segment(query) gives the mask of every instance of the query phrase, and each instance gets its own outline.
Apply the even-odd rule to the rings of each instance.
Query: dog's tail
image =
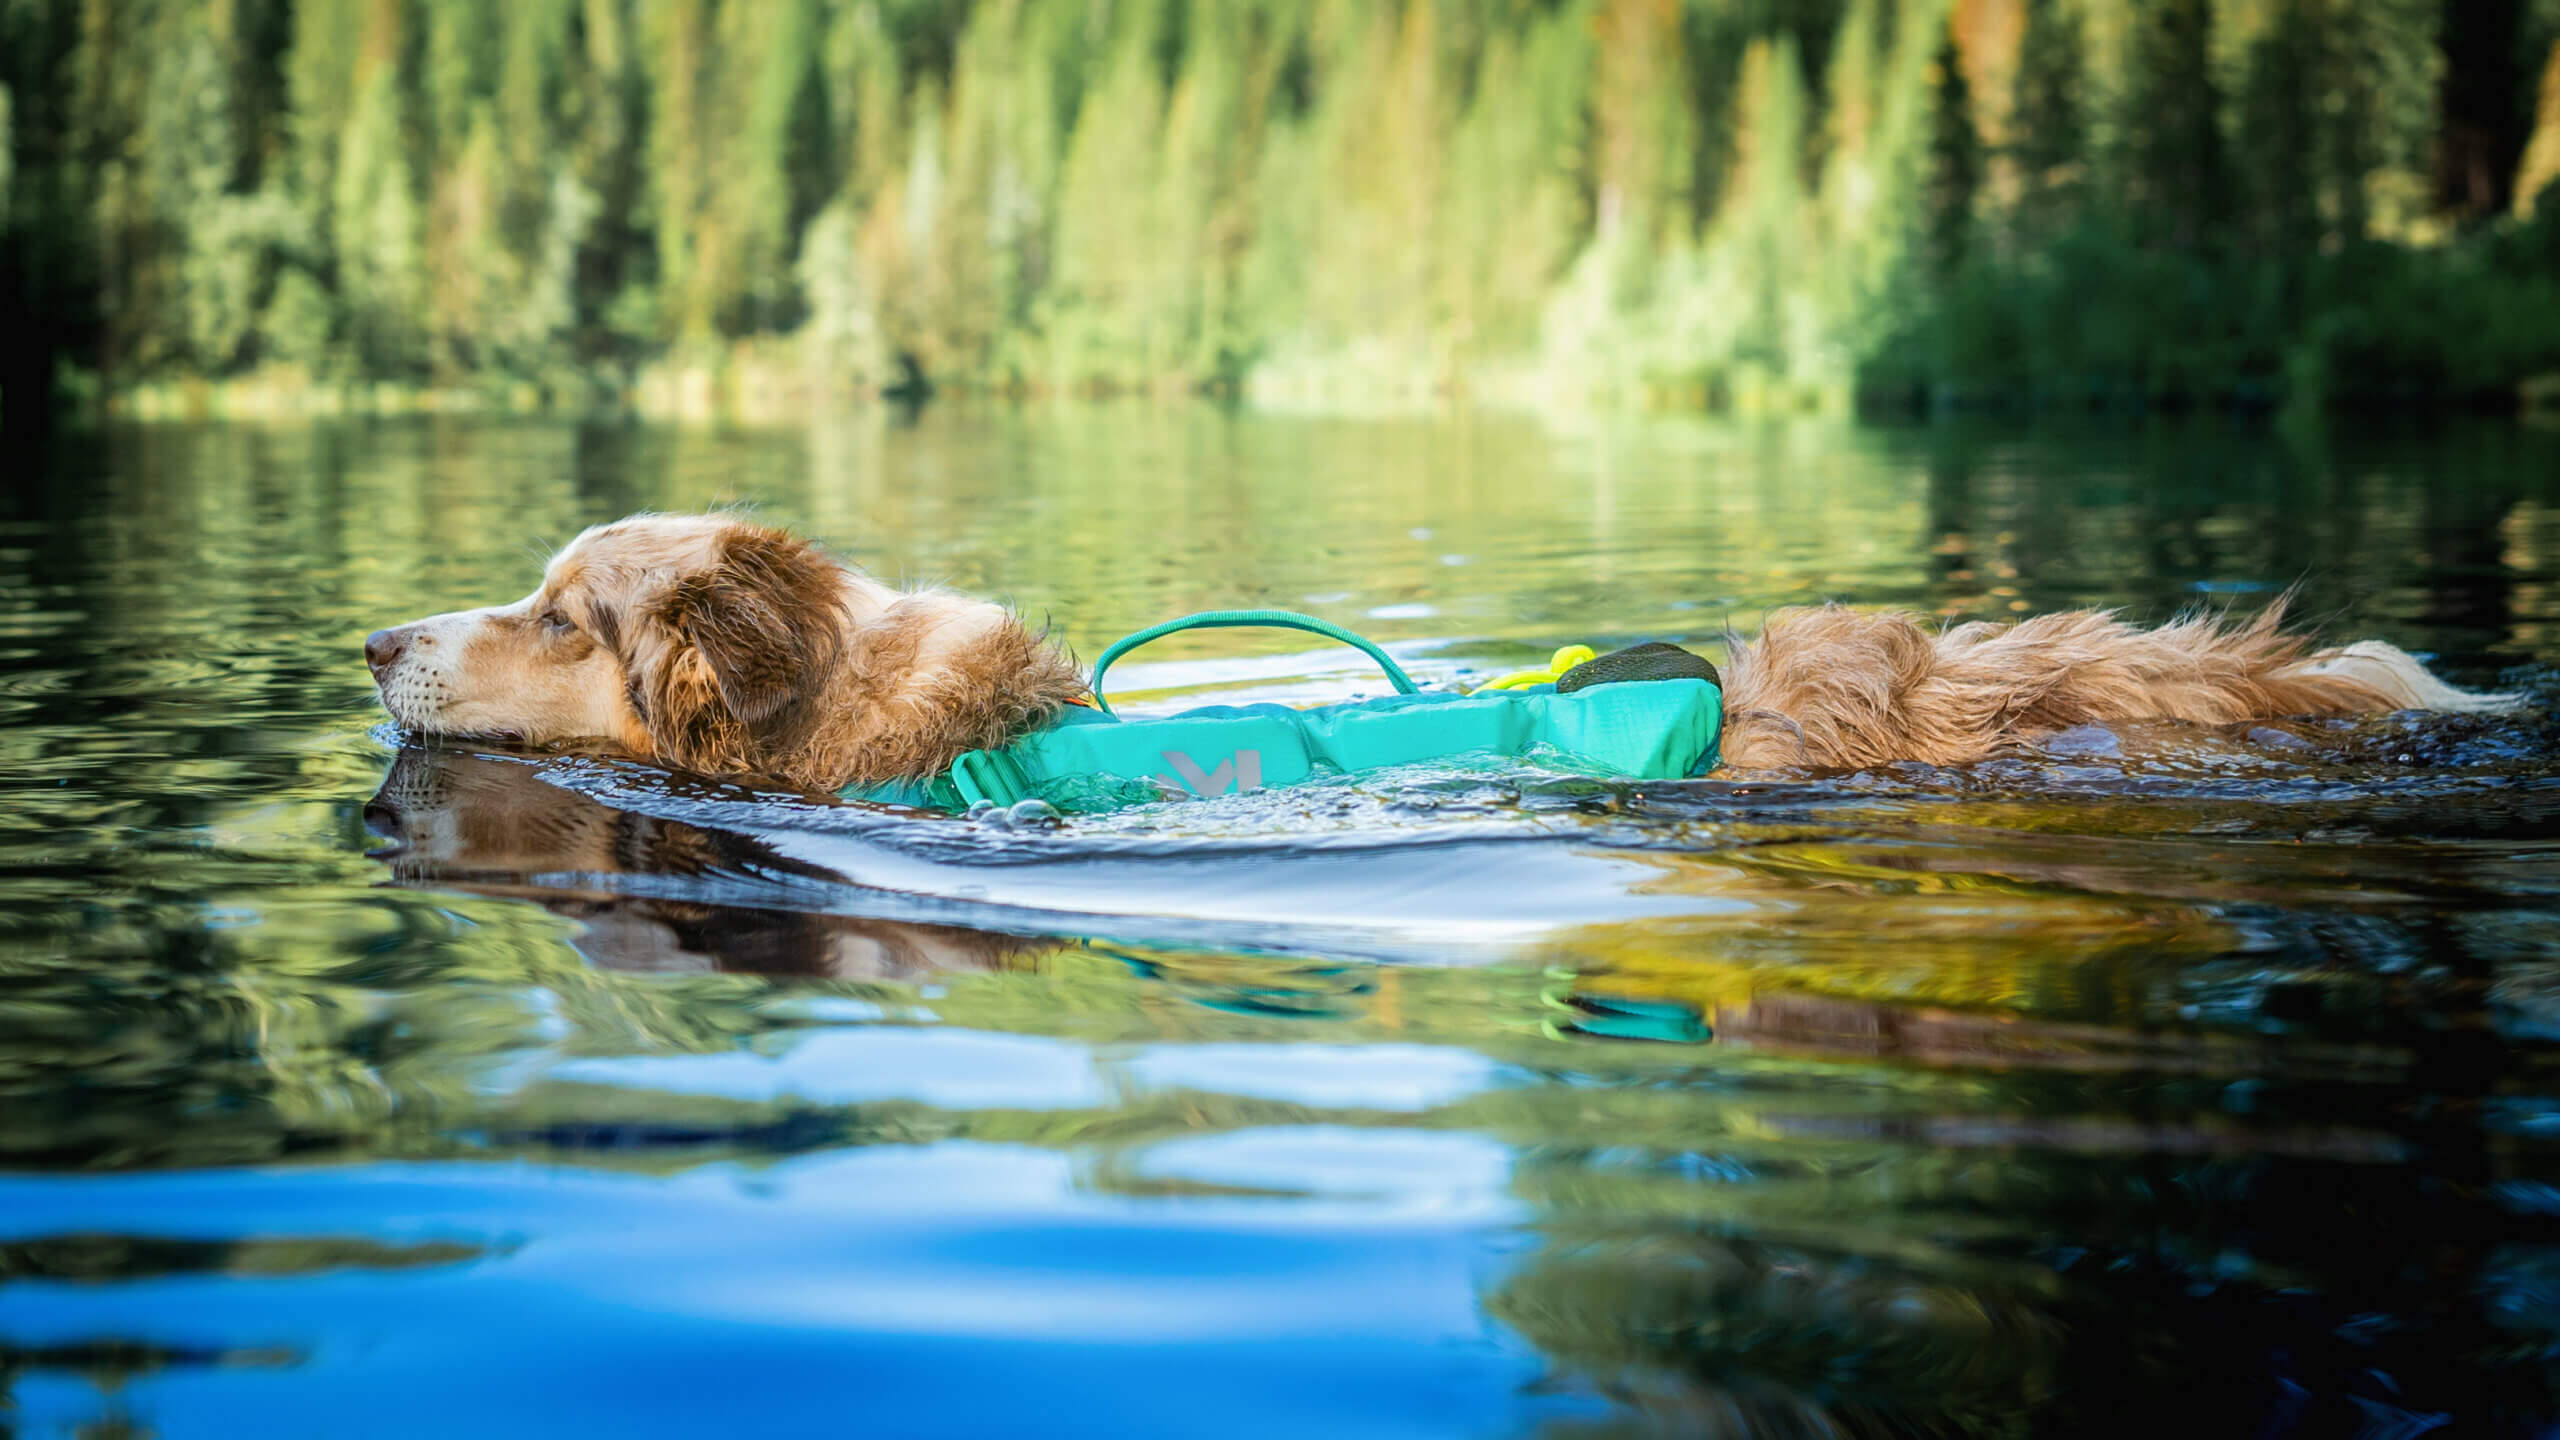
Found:
[[[2516,709],[2524,700],[2516,693],[2467,691],[2439,679],[2414,657],[2384,641],[2362,641],[2340,648],[2322,651],[2281,668],[2277,677],[2282,684],[2319,687],[2318,694],[2342,682],[2372,694],[2381,704],[2363,708],[2420,710],[2459,713],[2495,713]]]
[[[2170,664],[2156,672],[2163,702],[2152,715],[2210,723],[2300,715],[2330,716],[2412,710],[2476,713],[2504,711],[2521,704],[2521,696],[2466,691],[2437,678],[2413,656],[2382,641],[2364,641],[2337,648],[2314,648],[2314,637],[2283,626],[2295,597],[2288,591],[2256,616],[2238,623],[2209,613],[2194,613],[2147,633],[2126,626],[2118,643],[2135,654],[2157,645]]]
[[[2463,691],[2436,678],[2408,654],[2376,641],[2316,652],[2309,637],[2284,630],[2285,599],[2243,623],[2204,613],[2145,630],[2099,610],[2049,614],[2014,624],[1972,623],[1933,633],[1911,615],[1858,614],[1835,605],[1775,613],[1757,640],[1735,646],[1727,669],[1725,760],[1738,768],[1796,765],[1845,768],[1906,758],[1954,764],[1983,757],[2005,743],[2090,723],[2154,718],[2216,724],[2291,715],[2340,715],[2408,709],[2478,712],[2513,708],[2519,697]]]

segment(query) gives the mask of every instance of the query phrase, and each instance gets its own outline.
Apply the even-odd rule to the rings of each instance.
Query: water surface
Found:
[[[2560,433],[2496,426],[2319,435],[2193,424],[2080,432],[1738,427],[1687,421],[1313,421],[1160,409],[944,410],[766,432],[479,422],[112,430],[18,462],[0,537],[0,1430],[64,1434],[1843,1435],[2546,1433],[2560,1417],[2560,752],[2548,714],[2560,646]],[[627,511],[741,501],[885,575],[1006,596],[1089,655],[1123,632],[1192,608],[1287,606],[1366,630],[1427,676],[1489,674],[1573,641],[1718,643],[1777,605],[1828,597],[1983,619],[2072,604],[2253,607],[2299,583],[2306,614],[2539,697],[2525,718],[2089,729],[1971,768],[1627,785],[1544,771],[1427,770],[1027,828],[764,795],[599,757],[414,747],[383,726],[357,648],[375,625],[529,590],[549,544]],[[1136,705],[1351,694],[1375,682],[1300,636],[1224,632],[1169,641],[1113,672]]]

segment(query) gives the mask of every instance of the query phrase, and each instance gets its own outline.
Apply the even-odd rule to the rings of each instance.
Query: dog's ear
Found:
[[[661,679],[659,717],[697,732],[728,730],[767,743],[785,739],[801,723],[807,703],[822,693],[843,661],[845,641],[839,568],[810,543],[774,530],[743,529],[725,538],[716,564],[675,584],[656,607],[656,617],[675,641]]]

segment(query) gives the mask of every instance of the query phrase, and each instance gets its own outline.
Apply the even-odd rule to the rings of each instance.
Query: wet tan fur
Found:
[[[2314,652],[2312,638],[2282,628],[2286,604],[2282,601],[2245,622],[2199,615],[2147,630],[2102,611],[2065,611],[2010,624],[1976,622],[1940,630],[1907,613],[1860,613],[1835,604],[1773,613],[1757,640],[1734,642],[1726,670],[1724,764],[1733,769],[1848,768],[1908,760],[1954,765],[1983,758],[2003,747],[2084,724],[2155,719],[2217,724],[2281,716],[2338,715],[2407,709],[2474,710],[2506,708],[2513,698],[2460,691],[2431,676],[2413,657],[2378,641]]]

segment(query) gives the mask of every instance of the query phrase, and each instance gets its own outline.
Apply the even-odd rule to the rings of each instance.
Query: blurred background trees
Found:
[[[580,402],[658,374],[756,367],[822,394],[924,381],[1052,391],[1246,389],[1275,402],[1374,405],[1445,395],[1782,407],[1870,400],[2049,404],[2479,399],[2560,366],[2560,198],[2536,204],[2560,170],[2560,0],[297,0],[0,0],[0,398],[47,393],[62,362],[113,382],[250,376],[270,384],[505,382]]]

